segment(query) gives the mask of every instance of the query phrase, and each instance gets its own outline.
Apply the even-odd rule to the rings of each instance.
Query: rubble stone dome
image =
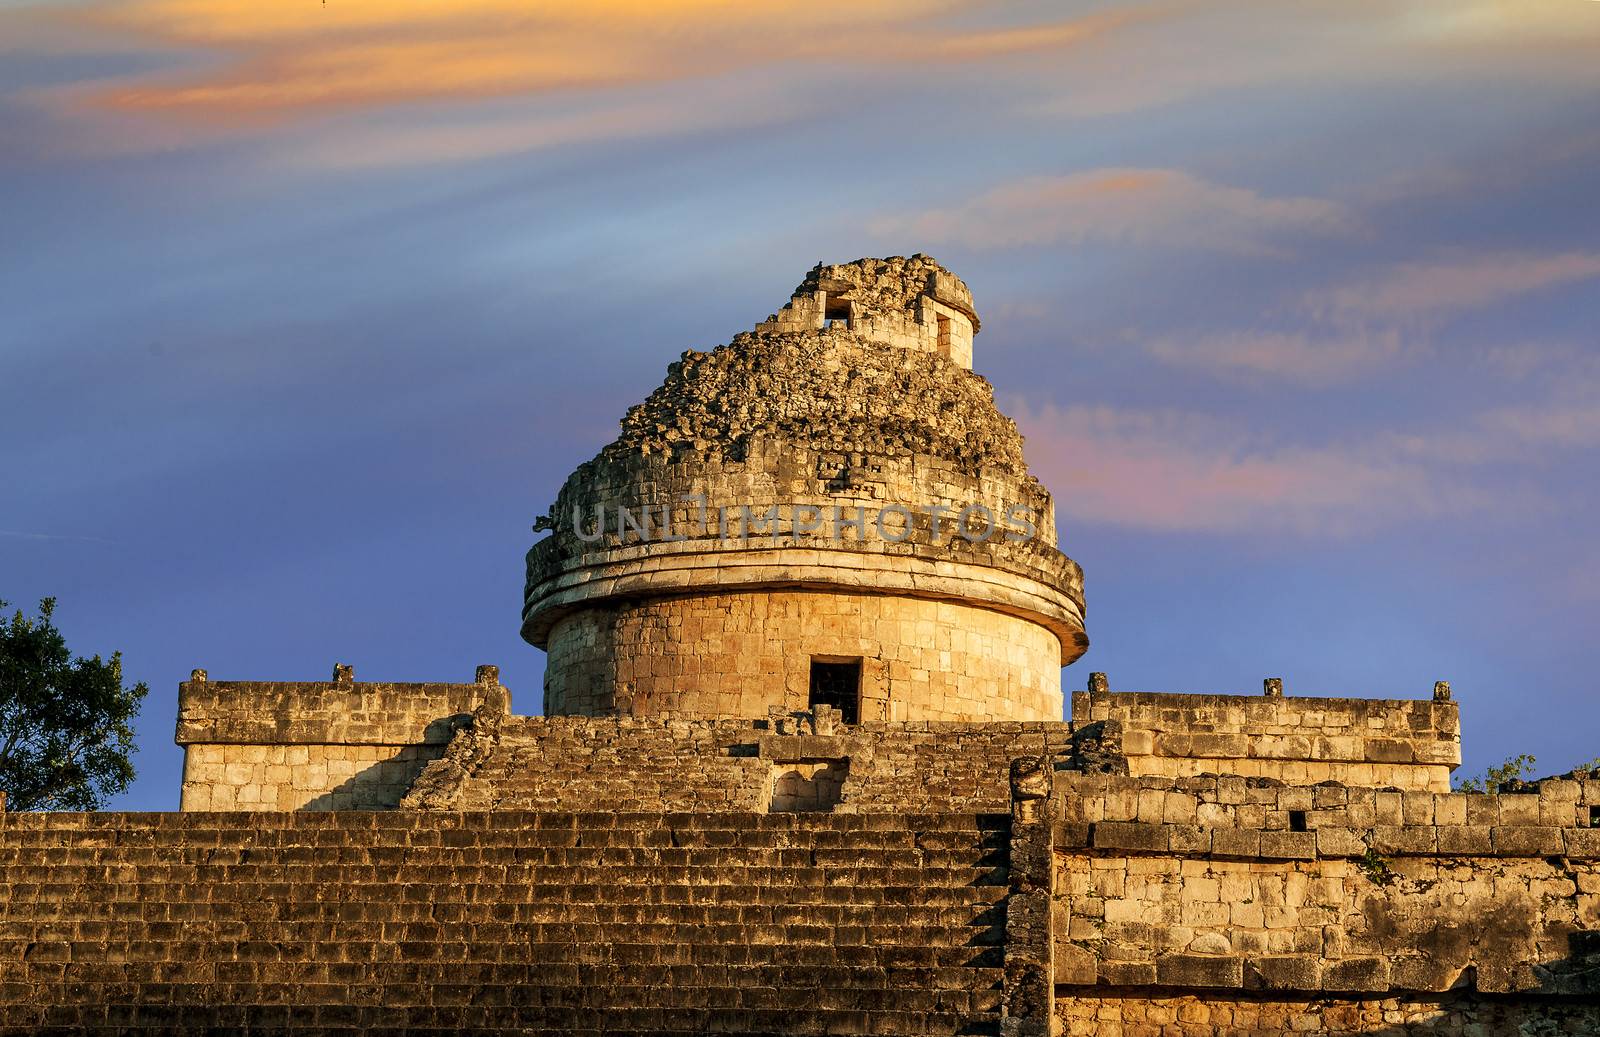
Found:
[[[1058,643],[1057,667],[1084,652],[1082,573],[1056,546],[1053,501],[1027,469],[1016,424],[997,409],[991,384],[968,368],[977,318],[967,286],[928,257],[919,255],[815,267],[781,312],[715,350],[683,352],[658,389],[623,417],[619,436],[571,475],[537,528],[552,531],[529,552],[523,634],[532,644],[550,649],[553,630],[573,614],[622,601],[660,596],[786,589],[834,590],[951,602],[1025,619],[1048,630]],[[779,536],[729,537],[727,513],[746,507],[758,514],[779,507]],[[671,540],[620,528],[619,507],[659,529],[670,524]],[[866,535],[826,521],[834,516],[887,516]],[[809,508],[824,516],[823,530],[802,529]]]
[[[607,459],[688,449],[708,457],[741,458],[750,438],[770,438],[806,448],[887,455],[924,454],[956,463],[974,477],[985,471],[1024,471],[1023,442],[1014,422],[997,411],[991,385],[980,376],[957,368],[947,358],[863,342],[848,330],[830,326],[814,333],[739,333],[729,344],[707,352],[688,351],[669,368],[664,383],[622,419],[622,434],[601,453]]]

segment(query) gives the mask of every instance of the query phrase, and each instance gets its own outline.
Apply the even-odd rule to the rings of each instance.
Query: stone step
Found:
[[[512,812],[490,814],[186,815],[121,826],[94,815],[68,815],[63,833],[10,814],[0,831],[0,1037],[6,1034],[219,1032],[451,1034],[478,1029],[555,1035],[588,1033],[987,1034],[998,1033],[1010,819],[980,815],[548,814]]]
[[[1009,816],[1002,814],[940,813],[902,814],[707,812],[561,812],[513,810],[445,813],[397,810],[393,811],[292,812],[58,813],[44,817],[14,812],[0,830],[0,844],[14,843],[19,836],[32,846],[53,840],[64,844],[83,845],[96,831],[125,845],[150,845],[164,842],[214,838],[219,831],[231,832],[233,837],[288,833],[294,842],[311,841],[314,833],[383,838],[383,833],[409,832],[413,836],[442,836],[471,831],[478,842],[498,835],[512,837],[543,829],[638,829],[847,832],[852,831],[916,832],[960,831],[991,832],[1009,831]]]
[[[857,970],[863,974],[846,985],[821,986],[807,981],[789,987],[758,975],[750,983],[732,987],[657,983],[645,962],[634,967],[631,975],[618,975],[603,989],[591,985],[553,983],[530,970],[519,983],[483,983],[446,979],[418,983],[339,976],[326,983],[312,972],[307,980],[277,981],[274,974],[244,975],[236,969],[223,973],[233,978],[221,987],[191,982],[152,983],[134,972],[124,982],[59,982],[22,973],[17,977],[29,983],[29,994],[0,998],[0,1022],[16,1022],[18,1012],[42,1005],[66,1007],[136,1003],[142,990],[145,1003],[272,1005],[276,1004],[391,1005],[537,1005],[545,1003],[592,1007],[665,1004],[693,1007],[713,1007],[699,991],[726,990],[720,1006],[749,1005],[754,998],[739,999],[736,991],[779,991],[793,1008],[930,1009],[934,1004],[956,1012],[996,1011],[1004,992],[986,976],[999,970],[988,967],[959,969],[976,977],[968,987],[940,991],[916,987],[908,976],[918,968],[897,969],[869,964]],[[539,969],[571,968],[571,962],[537,963]],[[618,991],[645,989],[634,1001]],[[720,963],[706,963],[695,967],[709,969]]]
[[[250,874],[219,875],[217,881],[230,883],[226,890],[209,890],[205,877],[131,879],[109,892],[121,903],[140,903],[154,894],[184,904],[251,899],[250,890],[281,891],[286,883],[316,883],[328,891],[342,890],[360,901],[371,898],[386,904],[419,901],[435,904],[474,903],[492,889],[506,903],[550,898],[598,904],[674,903],[679,889],[688,903],[782,904],[787,903],[922,903],[917,890],[969,896],[978,902],[984,891],[1006,888],[1006,869],[938,869],[941,875],[905,867],[853,867],[831,871],[763,867],[620,869],[543,867],[489,877],[453,869],[444,882],[397,882],[385,892],[359,879],[338,879],[329,874],[271,875],[265,868]],[[93,903],[106,897],[86,883],[62,882],[39,883],[9,882],[14,901],[21,903]]]
[[[981,949],[1000,945],[1004,931],[993,925],[960,926],[832,924],[828,922],[772,923],[635,922],[608,927],[593,923],[554,921],[488,929],[484,926],[386,922],[382,939],[357,924],[338,928],[322,922],[271,922],[271,940],[245,935],[206,936],[186,933],[178,922],[154,931],[149,923],[96,924],[6,923],[0,938],[0,961],[47,961],[74,954],[80,959],[161,961],[167,958],[169,927],[173,942],[200,947],[221,960],[293,960],[307,945],[327,949],[339,944],[349,946],[352,959],[366,961],[401,960],[406,958],[472,960],[471,945],[489,935],[503,935],[509,943],[493,960],[516,960],[529,947],[572,948],[598,962],[609,960],[610,950],[632,946],[658,948],[662,953],[650,960],[664,960],[695,948],[729,947],[755,952],[763,962],[788,949],[817,946],[877,952],[886,949]],[[724,955],[719,960],[738,962]]]
[[[17,1027],[0,1018],[0,1037],[78,1037],[181,1032],[314,1034],[318,1037],[368,1037],[371,1033],[447,1037],[465,1032],[501,1032],[568,1037],[732,1033],[755,1037],[805,1037],[842,1034],[903,1035],[907,1037],[975,1037],[1000,1033],[998,1017],[990,1014],[911,1012],[866,1009],[846,1011],[821,1010],[804,1007],[710,1011],[690,1008],[616,1009],[577,1008],[431,1009],[408,1010],[330,1006],[289,1009],[260,1009],[207,1006],[117,1006],[59,1010]]]
[[[544,838],[519,845],[470,847],[426,846],[281,847],[263,843],[235,845],[223,850],[212,844],[185,846],[83,848],[37,847],[9,850],[0,847],[0,867],[179,863],[225,865],[262,857],[280,864],[393,863],[400,861],[427,864],[515,863],[520,860],[541,861],[561,857],[545,851],[572,850],[574,859],[590,860],[606,849],[622,860],[694,859],[693,851],[702,851],[701,860],[771,859],[787,866],[807,864],[806,854],[815,854],[817,863],[844,863],[876,854],[925,864],[944,859],[965,859],[965,855],[990,856],[1007,852],[1006,842],[953,844],[935,839],[886,843],[740,839],[740,833],[701,833],[695,837],[675,840],[668,835],[647,840],[618,837],[619,833],[544,834]],[[659,851],[667,856],[653,859],[644,851]],[[703,851],[715,851],[719,857],[705,857]]]
[[[378,987],[390,992],[389,1003],[414,1005],[418,992],[442,986],[455,990],[466,983],[486,993],[480,1004],[498,1003],[491,993],[535,989],[576,992],[563,995],[569,1003],[609,998],[618,987],[647,985],[663,991],[657,997],[671,997],[674,991],[705,988],[829,991],[838,996],[897,997],[937,996],[985,1010],[998,1005],[1003,983],[1003,969],[989,965],[855,966],[830,962],[730,963],[723,962],[673,963],[651,966],[638,963],[513,962],[479,963],[426,962],[321,964],[301,963],[295,982],[312,994],[342,992],[346,997],[363,987]],[[58,1004],[116,1002],[126,990],[124,976],[155,977],[165,995],[178,1002],[198,1003],[221,982],[238,989],[256,985],[281,999],[293,993],[263,979],[281,972],[282,966],[271,962],[174,960],[163,965],[133,962],[99,966],[95,976],[83,980],[66,965],[22,967],[0,984],[0,1006],[20,1005],[30,983],[52,987]],[[253,1003],[271,1003],[258,992]],[[512,996],[509,1003],[535,1003]]]
[[[262,899],[242,910],[206,912],[207,904],[177,900],[103,901],[105,909],[87,913],[81,903],[54,905],[36,901],[14,904],[0,924],[0,942],[45,939],[62,924],[79,924],[95,940],[136,939],[141,933],[156,932],[159,938],[179,938],[185,922],[208,914],[212,925],[228,919],[270,922],[276,927],[331,928],[337,932],[371,925],[368,918],[408,932],[492,932],[515,925],[518,932],[555,924],[584,926],[576,939],[604,938],[604,927],[623,925],[793,925],[798,919],[839,928],[863,926],[872,930],[911,928],[996,928],[1004,925],[1004,907],[1000,895],[976,903],[804,904],[692,904],[688,902],[603,905],[554,901],[487,908],[462,903],[445,912],[423,902],[398,905],[374,899],[356,900],[327,899],[272,904]]]

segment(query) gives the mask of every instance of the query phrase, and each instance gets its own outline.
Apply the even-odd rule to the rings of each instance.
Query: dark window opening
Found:
[[[1589,809],[1589,819],[1590,827],[1595,828],[1600,828],[1600,806],[1591,806]]]
[[[826,321],[830,326],[836,321],[842,321],[848,327],[852,315],[851,311],[852,307],[850,301],[845,299],[836,299],[831,296],[825,299],[824,316]]]
[[[937,315],[937,344],[942,355],[949,358],[952,354],[951,323],[950,318],[944,315]]]
[[[831,661],[813,659],[811,663],[810,680],[809,706],[813,708],[824,705],[839,709],[843,723],[854,724],[859,720],[861,660]]]
[[[1289,829],[1294,832],[1304,832],[1308,830],[1307,817],[1306,811],[1302,810],[1291,810],[1288,812],[1289,818]]]

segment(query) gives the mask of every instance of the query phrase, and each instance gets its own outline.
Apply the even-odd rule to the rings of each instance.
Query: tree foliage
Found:
[[[1482,775],[1453,779],[1454,789],[1461,792],[1493,793],[1530,791],[1534,783],[1530,781],[1536,761],[1534,755],[1522,754],[1507,760],[1499,766],[1491,767]],[[1586,780],[1600,779],[1600,757],[1590,761],[1578,764],[1570,771],[1557,777]]]
[[[1533,755],[1522,754],[1509,759],[1499,766],[1490,767],[1484,775],[1457,779],[1455,785],[1457,791],[1468,792],[1495,793],[1505,784],[1523,781],[1532,774],[1536,759]]]
[[[18,609],[7,623],[0,617],[0,790],[7,793],[7,810],[95,810],[110,796],[125,790],[134,776],[132,722],[148,690],[144,683],[123,687],[120,651],[104,661],[98,656],[74,659],[53,620],[54,598],[41,600],[38,618],[28,618]],[[8,604],[0,599],[0,616]]]

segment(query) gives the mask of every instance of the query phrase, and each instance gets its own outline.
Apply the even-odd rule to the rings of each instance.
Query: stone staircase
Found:
[[[656,1034],[997,1034],[1010,819],[992,815],[672,814],[587,814],[496,811],[297,814],[8,815],[0,827],[0,1034],[165,1032]]]
[[[713,725],[631,725],[620,730],[616,722],[597,722],[584,718],[507,718],[488,733],[482,759],[442,794],[420,804],[432,809],[599,810],[638,811],[766,811],[769,797],[769,765],[751,755],[731,756]]]

